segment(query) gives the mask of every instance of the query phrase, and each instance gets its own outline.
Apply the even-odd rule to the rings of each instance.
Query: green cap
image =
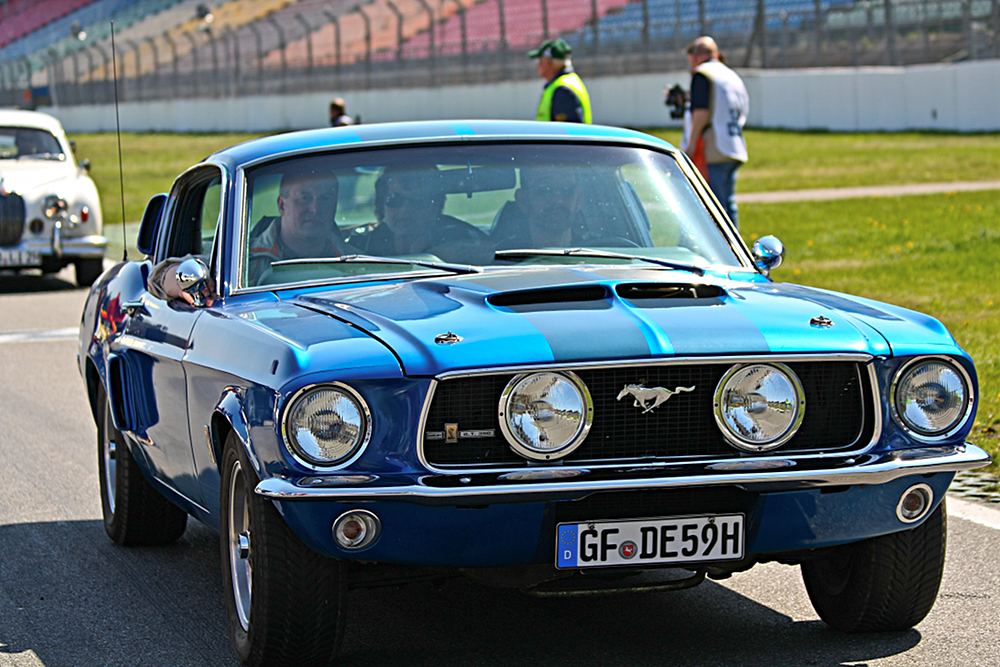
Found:
[[[567,58],[570,54],[572,49],[568,43],[561,39],[546,40],[536,48],[528,53],[529,58],[537,58],[543,56],[561,60]]]

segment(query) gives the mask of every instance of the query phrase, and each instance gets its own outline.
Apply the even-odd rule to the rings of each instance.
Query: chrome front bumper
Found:
[[[1,249],[10,256],[20,253],[25,256],[33,254],[40,258],[55,256],[59,257],[80,258],[104,258],[108,243],[107,238],[100,235],[91,235],[79,237],[66,237],[60,234],[54,234],[51,239],[41,238],[34,238],[22,239],[20,243],[14,246],[5,247]],[[41,261],[35,262],[26,261],[10,265],[15,268],[32,268],[41,266]]]
[[[925,447],[883,453],[799,461],[777,458],[742,462],[736,460],[690,466],[667,465],[619,470],[588,470],[584,468],[529,468],[523,472],[536,474],[534,478],[513,480],[510,474],[431,474],[418,477],[335,474],[308,476],[294,479],[274,477],[261,481],[254,490],[260,495],[275,500],[386,501],[391,500],[442,505],[473,501],[477,503],[506,502],[537,502],[553,499],[575,499],[600,491],[670,489],[719,485],[752,486],[760,490],[787,490],[839,486],[883,484],[906,476],[974,469],[990,464],[991,456],[976,445],[967,444]],[[557,473],[565,478],[552,482]]]

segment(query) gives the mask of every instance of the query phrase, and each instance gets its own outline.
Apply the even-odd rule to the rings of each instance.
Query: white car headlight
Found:
[[[592,423],[593,403],[587,387],[579,377],[569,372],[541,372],[515,376],[503,391],[498,408],[501,429],[514,451],[528,459],[545,461],[562,458],[576,449],[585,439]]]
[[[917,437],[930,438],[946,438],[964,423],[971,409],[972,401],[969,378],[959,366],[941,358],[925,358],[914,361],[900,369],[894,381],[891,393],[891,404],[894,416],[901,425]]]
[[[714,411],[717,423],[723,434],[732,445],[744,451],[761,452],[776,449],[793,437],[801,424],[805,413],[805,398],[801,383],[793,371],[784,364],[772,363],[768,364],[743,364],[732,367],[721,379],[715,392]]]
[[[69,206],[65,199],[56,195],[48,195],[43,202],[43,211],[46,217],[53,220],[60,219],[67,219]]]
[[[370,412],[361,397],[346,385],[332,384],[311,387],[298,393],[291,401],[283,422],[283,435],[290,450],[300,461],[312,466],[328,467],[343,463],[360,451],[370,438]]]

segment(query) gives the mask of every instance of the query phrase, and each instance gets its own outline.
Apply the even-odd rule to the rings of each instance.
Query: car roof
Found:
[[[208,159],[238,166],[269,157],[315,149],[336,147],[347,148],[375,147],[380,145],[416,142],[451,141],[462,138],[469,140],[510,140],[514,139],[551,140],[575,139],[643,144],[653,147],[672,149],[672,145],[649,134],[617,127],[569,123],[495,120],[452,120],[448,121],[417,121],[361,125],[290,132],[248,141],[219,151]]]
[[[46,130],[58,135],[63,133],[62,127],[59,121],[54,117],[45,113],[34,111],[15,109],[0,109],[0,126],[33,128]]]

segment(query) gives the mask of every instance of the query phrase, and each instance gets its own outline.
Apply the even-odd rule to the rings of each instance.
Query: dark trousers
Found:
[[[737,229],[739,228],[738,213],[735,197],[735,193],[738,169],[743,163],[733,160],[724,163],[708,164],[709,179],[708,179],[710,188],[724,208]]]

